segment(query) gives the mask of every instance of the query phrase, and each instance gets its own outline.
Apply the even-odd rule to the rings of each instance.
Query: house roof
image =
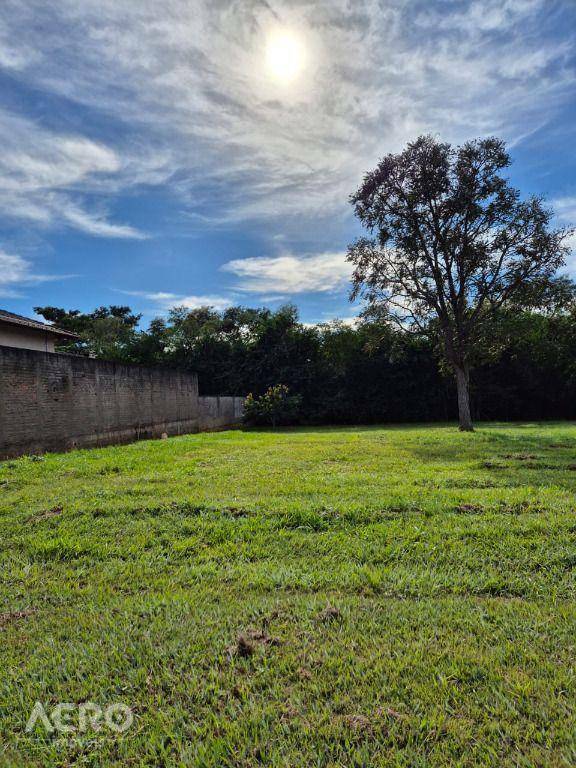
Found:
[[[32,319],[1,309],[0,310],[0,323],[6,323],[11,325],[20,326],[48,333],[62,338],[75,339],[81,338],[76,334],[36,320]]]

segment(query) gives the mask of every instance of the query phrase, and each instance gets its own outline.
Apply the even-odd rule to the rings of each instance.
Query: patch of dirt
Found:
[[[459,505],[455,508],[455,512],[461,514],[479,514],[485,511],[483,505],[465,503]]]
[[[237,638],[235,644],[228,647],[227,652],[230,659],[236,656],[242,658],[247,658],[254,655],[258,647],[267,647],[278,646],[281,642],[279,638],[268,635],[266,631],[250,628],[244,633],[240,633]]]
[[[486,460],[481,463],[481,468],[492,470],[503,470],[507,468],[505,464],[500,461],[496,460]]]
[[[390,720],[403,721],[407,720],[408,716],[397,711],[390,707],[377,708],[370,717],[365,715],[359,714],[346,715],[342,717],[342,721],[353,731],[359,734],[365,734],[373,732],[376,730],[381,731],[388,731],[386,721],[390,722]]]
[[[248,517],[250,513],[247,509],[242,508],[238,507],[229,506],[229,507],[222,507],[222,513],[229,515],[235,518],[239,518]]]
[[[25,610],[0,613],[0,628],[5,626],[14,621],[21,620],[27,618],[35,613],[37,611],[34,609],[27,609]]]
[[[340,610],[333,606],[329,605],[318,614],[318,620],[324,623],[330,623],[342,619],[342,614]]]
[[[29,518],[29,522],[37,522],[54,517],[59,516],[63,512],[63,508],[61,505],[57,505],[52,508],[41,512]]]
[[[308,669],[301,667],[300,667],[297,672],[298,676],[301,680],[310,680],[312,677],[312,673]]]
[[[509,459],[521,461],[525,461],[536,460],[540,458],[540,457],[534,454],[526,453],[511,453],[503,456],[504,459]]]
[[[245,636],[241,634],[237,637],[236,646],[231,646],[228,650],[230,656],[236,655],[242,658],[248,657],[254,654],[256,648],[254,644]]]
[[[347,726],[354,731],[364,733],[373,730],[373,724],[369,718],[363,715],[346,715],[343,719]]]

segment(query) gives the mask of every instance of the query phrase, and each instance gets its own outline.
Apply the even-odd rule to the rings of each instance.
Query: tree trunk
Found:
[[[473,431],[473,427],[471,417],[469,387],[469,372],[466,366],[453,365],[456,379],[458,400],[459,420],[459,427],[460,431]]]

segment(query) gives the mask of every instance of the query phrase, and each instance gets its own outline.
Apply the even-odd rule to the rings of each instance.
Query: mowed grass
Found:
[[[5,766],[430,766],[572,766],[576,764],[576,581],[576,429],[575,425],[483,425],[473,434],[460,434],[453,426],[321,429],[206,434],[0,463],[0,718],[0,765]],[[50,710],[59,702],[125,703],[134,709],[134,725],[121,735],[107,730],[48,736],[40,726],[29,735],[24,728],[36,700]]]

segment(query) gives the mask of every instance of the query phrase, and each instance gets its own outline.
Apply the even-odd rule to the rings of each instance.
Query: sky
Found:
[[[360,234],[348,198],[385,153],[399,151],[419,134],[430,133],[454,143],[492,134],[507,140],[513,160],[510,177],[523,194],[543,194],[558,213],[558,224],[576,224],[576,0],[145,0],[1,0],[0,19],[0,307],[30,316],[39,304],[88,311],[105,304],[128,304],[143,315],[143,324],[174,306],[278,306],[291,301],[307,323],[352,319],[359,309],[348,302],[350,266],[345,259],[346,246]],[[576,278],[576,255],[566,268]]]

